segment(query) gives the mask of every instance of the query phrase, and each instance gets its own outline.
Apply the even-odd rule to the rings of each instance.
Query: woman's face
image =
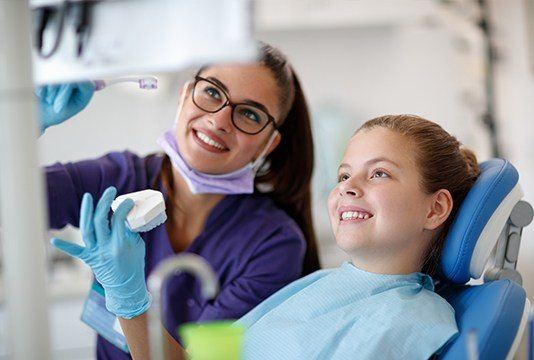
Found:
[[[432,196],[422,191],[420,175],[414,159],[414,145],[404,136],[387,129],[379,127],[371,130],[360,131],[351,139],[338,172],[338,184],[331,192],[328,200],[329,216],[337,244],[349,254],[394,254],[411,249],[415,251],[423,251],[425,243],[423,234],[428,227],[428,218],[432,205]]]
[[[234,171],[244,166],[258,157],[266,145],[274,130],[271,123],[257,135],[250,135],[239,131],[232,123],[232,110],[229,105],[215,113],[209,113],[198,108],[192,101],[193,82],[191,83],[186,94],[182,110],[177,121],[176,131],[175,135],[181,152],[187,163],[198,171],[211,174],[222,174]],[[203,70],[200,76],[221,85],[233,103],[254,102],[261,104],[274,119],[279,123],[281,112],[279,101],[279,89],[270,69],[258,64],[244,65],[212,66]],[[280,134],[276,133],[274,141],[270,147],[269,152],[277,146],[280,140]]]

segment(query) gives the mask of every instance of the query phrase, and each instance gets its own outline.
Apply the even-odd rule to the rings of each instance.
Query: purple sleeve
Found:
[[[277,291],[301,276],[302,267],[306,244],[300,231],[296,232],[292,227],[284,227],[272,234],[271,237],[260,243],[242,274],[223,288],[215,300],[204,307],[198,321],[204,321],[222,319],[238,319],[271,295]]]
[[[45,173],[48,199],[49,223],[50,228],[59,229],[69,224],[78,226],[79,220],[79,209],[84,192],[91,193],[96,202],[107,187],[112,186],[117,187],[118,195],[146,188],[148,184],[146,172],[143,159],[129,152],[120,153],[111,153],[96,159],[64,164],[57,163],[45,168]]]

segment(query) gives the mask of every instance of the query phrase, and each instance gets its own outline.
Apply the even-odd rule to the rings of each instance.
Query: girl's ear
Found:
[[[437,228],[445,222],[448,218],[453,208],[453,200],[451,195],[449,191],[445,189],[441,189],[432,195],[431,204],[429,211],[426,218],[425,229],[429,230],[433,230]]]

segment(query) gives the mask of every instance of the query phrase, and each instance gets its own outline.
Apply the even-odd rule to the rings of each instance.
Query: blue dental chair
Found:
[[[438,272],[436,289],[455,309],[457,322],[460,334],[443,349],[437,358],[448,360],[475,358],[477,352],[480,359],[511,359],[514,355],[524,332],[530,308],[530,303],[526,296],[525,290],[521,287],[522,279],[516,268],[522,229],[532,221],[533,215],[532,207],[526,202],[521,200],[523,194],[518,182],[519,176],[517,171],[507,160],[493,159],[481,164],[481,174],[459,209],[446,238]],[[482,284],[468,283],[471,279],[479,279],[484,275]],[[469,356],[468,346],[476,344],[473,352]]]

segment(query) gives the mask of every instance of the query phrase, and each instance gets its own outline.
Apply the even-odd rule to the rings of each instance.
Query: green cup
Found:
[[[192,323],[180,326],[179,333],[184,343],[189,359],[196,360],[237,360],[241,359],[242,342],[244,333],[244,328],[238,325],[235,325],[233,321],[218,321],[220,322],[200,323]]]

